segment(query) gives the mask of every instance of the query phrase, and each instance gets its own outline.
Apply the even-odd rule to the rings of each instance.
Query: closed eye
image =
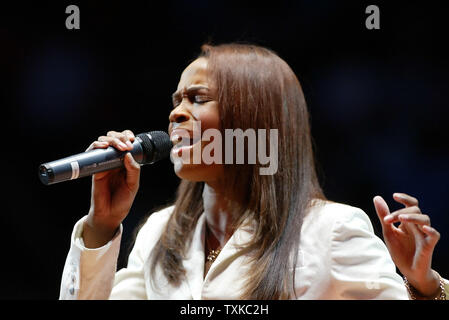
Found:
[[[192,87],[175,92],[172,96],[173,106],[173,108],[176,108],[181,103],[184,98],[187,98],[191,103],[195,104],[202,104],[214,100],[207,94],[210,90],[206,87],[202,86],[192,86]]]
[[[194,95],[192,99],[190,100],[194,103],[202,104],[212,100],[207,96],[205,95]]]
[[[190,97],[188,97],[188,98],[191,103],[198,104],[203,104],[207,102],[211,101],[211,98],[207,96],[203,95],[194,95]],[[182,99],[177,98],[173,98],[173,108],[176,108],[182,101]]]

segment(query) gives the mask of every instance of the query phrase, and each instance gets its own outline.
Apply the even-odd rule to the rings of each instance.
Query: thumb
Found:
[[[380,196],[375,196],[373,199],[374,206],[378,217],[382,226],[382,228],[384,231],[391,231],[393,227],[393,223],[388,223],[384,221],[384,218],[390,214],[390,211],[388,206],[384,199]]]
[[[428,242],[427,240],[428,246],[429,246],[433,249],[436,245],[440,238],[440,235],[438,231],[431,227],[426,225],[424,225],[423,227],[422,225],[422,230],[428,237]]]
[[[129,188],[134,190],[138,188],[140,175],[140,164],[135,161],[131,154],[131,153],[128,152],[125,156],[124,160],[124,164],[126,169],[126,181],[129,187]]]

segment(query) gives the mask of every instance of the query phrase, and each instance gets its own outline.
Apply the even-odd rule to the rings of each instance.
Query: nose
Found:
[[[190,118],[189,114],[185,108],[184,109],[183,104],[182,102],[179,106],[172,110],[169,116],[169,121],[173,123],[181,123],[189,120]]]

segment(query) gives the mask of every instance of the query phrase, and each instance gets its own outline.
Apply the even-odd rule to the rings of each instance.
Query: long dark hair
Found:
[[[325,199],[317,178],[311,139],[308,110],[299,81],[287,63],[272,51],[256,45],[236,44],[224,44],[216,46],[203,45],[200,57],[208,59],[208,76],[216,85],[222,132],[224,137],[224,129],[278,129],[278,171],[273,175],[259,175],[260,164],[244,165],[225,165],[226,188],[233,199],[238,199],[239,218],[236,225],[248,218],[255,222],[254,234],[250,243],[246,244],[246,249],[255,263],[247,275],[248,280],[241,299],[286,299],[293,296],[294,272],[297,258],[302,222],[310,207],[313,199]],[[187,249],[198,219],[203,211],[202,195],[204,182],[183,181],[179,184],[174,210],[162,235],[151,255],[151,275],[155,275],[155,268],[159,263],[167,279],[173,285],[178,285],[186,274],[181,262]]]

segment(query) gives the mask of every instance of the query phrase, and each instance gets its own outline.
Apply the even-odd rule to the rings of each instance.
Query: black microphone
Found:
[[[95,149],[58,160],[39,165],[39,177],[42,183],[47,185],[88,176],[100,172],[118,168],[124,166],[124,158],[127,152],[130,152],[134,159],[141,165],[150,164],[160,160],[169,156],[172,145],[169,135],[165,132],[161,131],[150,131],[152,132],[142,133],[137,135],[133,143],[133,149],[130,151],[120,151],[111,146],[105,149]]]

